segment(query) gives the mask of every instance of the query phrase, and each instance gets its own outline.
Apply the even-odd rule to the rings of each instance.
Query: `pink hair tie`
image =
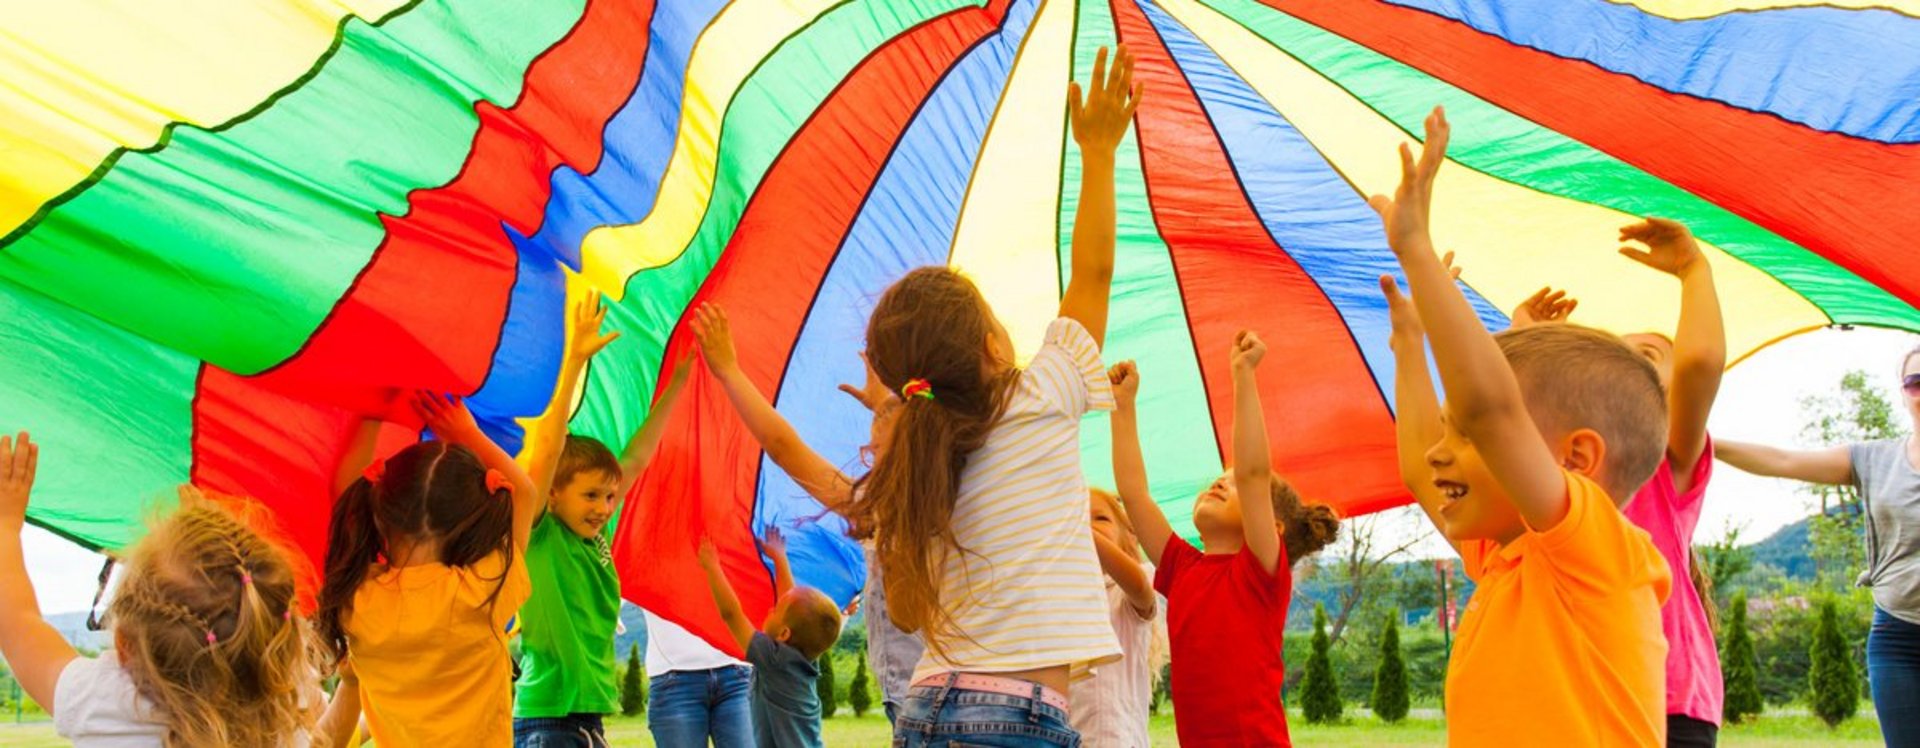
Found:
[[[283,621],[291,621],[293,617],[292,609],[289,609],[283,612]]]
[[[218,640],[216,635],[210,628],[206,633],[206,640],[209,646],[215,645]]]
[[[504,490],[510,490],[514,487],[512,481],[502,472],[496,469],[489,469],[486,474],[486,485],[489,492],[498,492]]]
[[[376,484],[381,483],[385,472],[385,459],[376,459],[368,465],[361,476],[371,483]]]

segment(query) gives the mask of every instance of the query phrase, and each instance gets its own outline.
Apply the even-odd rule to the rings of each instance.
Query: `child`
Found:
[[[1181,745],[1290,745],[1281,690],[1284,681],[1283,638],[1292,585],[1291,564],[1333,542],[1338,532],[1338,517],[1326,506],[1304,504],[1291,486],[1271,475],[1271,457],[1255,374],[1266,348],[1256,334],[1242,331],[1231,352],[1234,394],[1233,467],[1205,490],[1195,502],[1192,520],[1203,541],[1204,553],[1176,536],[1149,492],[1134,403],[1140,378],[1133,362],[1121,362],[1109,372],[1119,402],[1113,416],[1115,481],[1148,556],[1158,563],[1154,587],[1166,597],[1174,667],[1169,689],[1177,712],[1176,727]]]
[[[753,666],[753,719],[756,744],[765,748],[818,748],[823,745],[821,734],[821,705],[817,691],[817,661],[837,640],[842,623],[839,609],[829,597],[814,588],[795,587],[785,551],[785,543],[778,530],[770,530],[763,546],[774,566],[776,605],[756,632],[719,565],[712,539],[703,538],[698,555],[723,620]]]
[[[1147,713],[1152,697],[1154,670],[1151,662],[1155,620],[1159,617],[1159,603],[1152,584],[1153,566],[1139,561],[1139,542],[1117,495],[1097,489],[1090,489],[1090,517],[1096,554],[1105,575],[1109,616],[1123,653],[1120,662],[1093,669],[1089,676],[1073,682],[1070,688],[1072,726],[1082,735],[1082,746],[1122,748],[1148,745]]]
[[[1613,335],[1569,325],[1535,325],[1492,336],[1486,332],[1434,252],[1426,229],[1434,176],[1443,160],[1449,129],[1439,108],[1426,122],[1427,141],[1419,162],[1402,146],[1403,179],[1394,198],[1372,198],[1412,288],[1412,302],[1401,296],[1391,277],[1380,278],[1394,323],[1400,456],[1404,480],[1427,514],[1459,551],[1477,588],[1462,618],[1448,670],[1446,693],[1450,742],[1455,745],[1659,746],[1666,733],[1660,610],[1672,580],[1653,542],[1621,514],[1613,497],[1629,497],[1652,474],[1666,445],[1666,406],[1654,368]],[[1442,417],[1423,359],[1427,334],[1449,399]]]
[[[156,523],[126,554],[126,570],[107,615],[112,623],[113,650],[97,658],[80,656],[42,617],[25,566],[20,536],[37,465],[38,447],[24,431],[16,441],[0,436],[0,651],[28,696],[51,711],[57,733],[79,746],[304,746],[320,698],[304,620],[296,614],[296,571],[281,551],[218,505],[183,487],[180,507]]]
[[[1707,592],[1698,587],[1691,550],[1707,486],[1712,476],[1712,443],[1705,428],[1726,364],[1724,328],[1711,269],[1686,226],[1673,221],[1654,218],[1621,229],[1621,239],[1644,243],[1649,251],[1622,248],[1622,255],[1680,280],[1681,305],[1676,337],[1650,332],[1625,336],[1625,342],[1655,366],[1668,402],[1668,435],[1665,459],[1622,511],[1637,526],[1647,531],[1671,570],[1674,588],[1660,614],[1668,648],[1666,675],[1668,745],[1708,748],[1715,745],[1725,696]],[[1516,314],[1516,327],[1534,317]],[[1564,314],[1549,314],[1543,322],[1564,318]],[[1561,301],[1570,313],[1572,300]]]
[[[550,407],[532,432],[539,437],[528,446],[526,460],[538,494],[548,499],[531,532],[525,554],[531,592],[520,612],[522,676],[516,684],[514,707],[515,746],[606,746],[602,717],[618,711],[617,658],[614,645],[621,604],[620,587],[610,550],[610,523],[620,497],[644,469],[659,442],[669,412],[685,379],[686,365],[678,367],[652,412],[632,439],[623,462],[598,440],[565,433],[580,373],[590,359],[618,335],[599,333],[605,315],[597,293],[592,293],[574,309],[570,343]]]
[[[696,312],[693,325],[705,362],[748,428],[770,459],[827,509],[846,517],[852,498],[854,481],[805,443],[798,434],[740,369],[725,311],[716,305],[702,305]],[[868,631],[868,656],[882,692],[884,710],[892,723],[908,689],[911,673],[925,649],[918,636],[899,630],[888,617],[880,567],[876,560],[871,536],[862,541],[867,557],[867,583],[861,597]],[[867,369],[867,382],[863,389],[841,384],[842,389],[875,414],[870,425],[870,446],[883,444],[901,404]],[[857,539],[867,534],[855,525],[849,529]]]
[[[1077,444],[1081,415],[1110,405],[1110,393],[1099,358],[1114,264],[1114,153],[1140,96],[1131,81],[1133,59],[1123,46],[1109,76],[1104,49],[1095,57],[1094,86],[1083,107],[1077,83],[1069,91],[1069,118],[1086,167],[1071,251],[1071,277],[1041,349],[1024,371],[1015,367],[1011,339],[971,280],[944,266],[915,269],[883,293],[868,322],[866,351],[876,376],[904,400],[895,424],[852,500],[851,521],[874,535],[889,616],[902,630],[920,632],[928,648],[896,724],[897,743],[911,748],[995,730],[1018,731],[1031,745],[1070,745],[1078,741],[1066,716],[1069,673],[1076,666],[1114,661],[1121,654],[1108,618],[1088,524],[1081,509],[1086,493]]]
[[[317,620],[322,639],[337,656],[349,657],[358,678],[361,701],[372,737],[381,746],[509,745],[512,739],[512,670],[504,629],[530,592],[524,554],[542,498],[516,462],[481,432],[463,403],[430,393],[416,393],[412,408],[439,439],[415,444],[369,466],[334,505]]]

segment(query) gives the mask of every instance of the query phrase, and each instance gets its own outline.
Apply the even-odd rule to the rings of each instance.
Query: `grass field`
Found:
[[[1730,748],[1777,748],[1823,746],[1881,746],[1877,724],[1868,713],[1831,731],[1811,716],[1783,714],[1769,715],[1752,724],[1735,727],[1723,733],[1720,745]],[[1445,745],[1444,723],[1437,718],[1413,718],[1390,727],[1369,716],[1357,716],[1340,725],[1310,726],[1296,713],[1291,716],[1290,725],[1295,744],[1310,748],[1407,748]],[[889,745],[891,735],[884,717],[876,713],[857,719],[845,713],[825,722],[826,745],[862,748]],[[24,748],[50,748],[69,744],[53,735],[51,725],[44,723],[21,725],[0,722],[0,746]],[[643,718],[620,718],[609,721],[609,741],[615,746],[652,746]],[[1172,717],[1158,717],[1151,726],[1154,746],[1176,746]]]

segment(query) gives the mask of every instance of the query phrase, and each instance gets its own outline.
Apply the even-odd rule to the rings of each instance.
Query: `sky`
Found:
[[[1805,396],[1833,393],[1845,372],[1864,369],[1903,414],[1895,372],[1903,354],[1920,342],[1920,335],[1864,328],[1851,330],[1823,330],[1789,338],[1758,353],[1733,368],[1726,377],[1709,425],[1715,437],[1788,446],[1804,446],[1799,437],[1803,418],[1800,402]],[[1698,543],[1717,539],[1728,526],[1740,527],[1743,542],[1754,542],[1808,514],[1814,500],[1790,482],[1751,476],[1717,464],[1696,536]],[[28,527],[23,538],[28,568],[44,614],[86,610],[93,599],[101,557],[38,528]],[[1414,550],[1418,556],[1439,556],[1447,551],[1443,543],[1420,522],[1393,521],[1384,525],[1430,536]],[[1911,428],[1902,415],[1900,427]]]

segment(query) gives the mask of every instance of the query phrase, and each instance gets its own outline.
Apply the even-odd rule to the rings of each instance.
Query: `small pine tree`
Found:
[[[621,713],[627,716],[635,716],[645,711],[647,702],[646,684],[638,644],[631,645],[629,658],[621,687]]]
[[[867,667],[866,651],[864,647],[860,650],[856,665],[856,672],[850,684],[849,705],[857,717],[863,717],[871,709],[872,701],[870,690],[871,682]]]
[[[1809,669],[1811,710],[1831,728],[1855,715],[1858,704],[1858,677],[1850,654],[1846,635],[1842,630],[1837,606],[1830,597],[1821,601],[1810,650],[1810,665]]]
[[[1371,708],[1376,715],[1388,723],[1396,723],[1407,716],[1410,704],[1406,667],[1401,652],[1397,628],[1399,613],[1391,610],[1386,619],[1381,639],[1379,664],[1376,669],[1371,700]]]
[[[1305,718],[1311,723],[1328,723],[1339,720],[1343,707],[1330,656],[1330,641],[1326,631],[1328,620],[1323,606],[1315,604],[1315,627],[1311,642],[1312,650],[1301,689],[1301,703]]]
[[[823,718],[831,718],[837,710],[836,688],[832,654],[830,651],[821,655],[817,663],[820,673],[817,683],[817,691],[821,704]]]
[[[1723,708],[1723,719],[1730,723],[1738,723],[1761,713],[1764,707],[1758,683],[1757,659],[1753,642],[1747,624],[1747,599],[1744,592],[1732,598],[1730,614],[1724,621],[1725,649],[1722,658],[1725,698]]]

